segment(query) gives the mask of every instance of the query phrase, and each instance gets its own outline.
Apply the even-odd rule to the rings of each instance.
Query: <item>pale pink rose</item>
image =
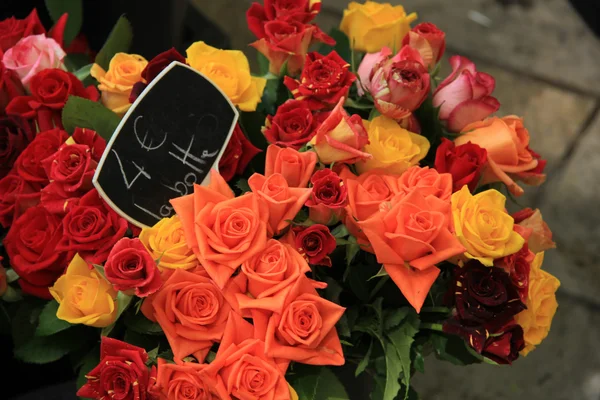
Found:
[[[22,39],[13,47],[6,51],[2,60],[6,68],[15,71],[24,85],[28,87],[32,77],[43,69],[57,68],[64,69],[63,60],[66,54],[58,43],[53,38],[48,38],[43,34],[26,37]]]
[[[383,47],[382,50],[376,53],[370,53],[366,54],[360,64],[357,72],[359,78],[356,83],[358,88],[358,92],[359,96],[364,95],[365,90],[370,92],[370,81],[371,73],[375,66],[383,61],[384,59],[392,54],[392,51],[387,47]]]

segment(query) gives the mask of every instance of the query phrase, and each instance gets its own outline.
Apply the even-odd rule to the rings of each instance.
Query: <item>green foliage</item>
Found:
[[[63,110],[62,117],[62,122],[66,131],[73,134],[75,127],[92,129],[108,141],[116,129],[120,122],[120,117],[116,114],[99,103],[86,99],[74,96],[70,96]]]
[[[457,336],[446,334],[442,332],[431,332],[431,341],[437,358],[449,362],[453,364],[462,366],[476,363],[480,363],[482,359],[477,357],[467,349],[467,345],[463,339]]]
[[[289,375],[289,381],[292,387],[296,390],[299,400],[345,400],[349,398],[343,386],[335,374],[329,368],[322,366],[295,365],[293,370]]]
[[[87,378],[84,376],[87,374],[97,366],[100,361],[100,349],[98,345],[95,345],[86,355],[83,359],[80,367],[79,368],[78,377],[76,383],[77,389],[81,388],[87,381]]]
[[[141,313],[132,313],[128,312],[124,318],[125,326],[130,330],[141,334],[150,335],[159,335],[163,334],[163,331],[159,324],[153,322],[149,320]]]
[[[336,42],[334,46],[330,46],[325,44],[320,45],[317,51],[321,54],[326,55],[335,50],[344,60],[350,64],[352,63],[352,52],[349,39],[343,32],[336,28],[334,28],[328,33]]]
[[[249,187],[248,180],[244,178],[240,178],[235,184],[235,186],[242,194],[251,191],[251,188]]]
[[[73,73],[80,81],[84,81],[91,76],[90,75],[91,68],[93,64],[88,64],[73,72]]]
[[[351,243],[346,245],[346,257],[347,267],[349,268],[352,262],[358,253],[360,249],[360,247],[357,242],[357,239],[353,236],[349,236],[347,240]]]
[[[121,16],[113,28],[108,38],[101,49],[96,56],[95,63],[99,64],[103,69],[108,70],[109,64],[115,54],[121,52],[127,52],[130,48],[133,37],[133,31],[130,22],[123,16]]]
[[[262,54],[263,53],[257,52],[257,61],[259,68],[259,72],[261,76],[267,75],[269,73],[269,69],[270,63],[267,57]]]
[[[27,363],[44,364],[58,360],[69,353],[77,350],[85,345],[84,335],[86,328],[83,326],[77,326],[49,336],[35,336],[15,347],[14,354],[16,358]]]
[[[124,294],[123,292],[119,291],[117,295],[117,306],[118,308],[117,315],[114,322],[110,325],[102,329],[101,336],[107,336],[111,333],[123,312],[128,308],[134,296]]]
[[[340,224],[332,230],[331,231],[332,236],[336,238],[344,238],[348,236],[349,235],[349,231],[348,230],[344,224]]]
[[[66,321],[59,319],[56,314],[59,307],[59,303],[53,300],[47,303],[42,310],[39,317],[39,322],[35,334],[37,336],[49,336],[55,334],[73,326]]]
[[[55,23],[63,14],[68,13],[68,18],[64,33],[64,48],[68,47],[72,41],[78,34],[80,32],[83,20],[83,7],[82,0],[45,0],[45,4],[51,18]]]

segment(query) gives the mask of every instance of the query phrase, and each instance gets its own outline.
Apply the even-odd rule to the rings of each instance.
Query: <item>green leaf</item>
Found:
[[[340,224],[332,230],[331,231],[332,236],[334,236],[336,238],[343,238],[349,235],[349,231],[348,230],[344,224]]]
[[[77,389],[80,389],[87,381],[86,375],[91,371],[99,364],[100,360],[100,349],[98,345],[97,345],[86,355],[82,361],[82,365],[79,369],[78,376],[76,383]]]
[[[93,64],[88,64],[79,69],[73,73],[80,81],[83,81],[89,77],[90,75],[91,68]]]
[[[386,335],[396,350],[400,364],[402,375],[402,383],[405,385],[406,389],[404,400],[408,397],[408,388],[410,387],[411,365],[411,348],[415,335],[419,330],[420,320],[416,313],[412,312],[404,319],[402,324],[392,330],[386,331]]]
[[[7,283],[11,283],[14,282],[19,279],[19,277],[15,270],[11,268],[8,269],[6,269],[6,275]]]
[[[299,400],[346,400],[349,398],[343,386],[335,374],[329,368],[320,366],[316,367],[303,367],[297,366],[294,370],[294,374],[290,376],[290,383],[297,393]]]
[[[335,50],[344,60],[350,64],[352,63],[352,53],[349,38],[343,32],[336,28],[334,28],[328,33],[337,43],[333,46],[323,44],[317,49],[318,53],[326,55]]]
[[[56,314],[59,307],[58,301],[52,300],[47,303],[44,307],[39,317],[39,322],[35,333],[37,337],[38,336],[49,336],[69,328],[73,326],[73,325],[66,321],[59,319]]]
[[[350,98],[347,98],[344,104],[345,107],[353,108],[357,109],[366,110],[370,110],[374,108],[374,104],[372,103],[357,102]]]
[[[18,347],[26,343],[34,337],[42,309],[46,305],[44,301],[36,298],[26,298],[18,307],[14,314],[11,323],[11,331],[14,347]]]
[[[373,108],[370,113],[368,119],[370,121],[377,117],[381,115],[381,113],[375,108]]]
[[[348,241],[352,243],[347,245],[346,246],[346,258],[347,266],[349,267],[357,254],[359,253],[360,247],[357,243],[356,237],[352,236],[348,236]]]
[[[148,361],[147,364],[151,364],[156,362],[158,356],[159,346],[158,346],[153,349],[147,352],[148,357]]]
[[[128,308],[134,296],[124,294],[123,292],[119,291],[117,295],[117,306],[118,308],[117,315],[114,322],[110,325],[102,329],[101,336],[107,336],[111,333],[120,317],[124,311]]]
[[[68,18],[64,33],[64,48],[67,48],[75,37],[77,36],[81,29],[83,18],[83,9],[82,0],[45,0],[45,4],[51,18],[55,23],[63,14],[68,13]]]
[[[96,56],[95,63],[99,64],[103,69],[108,70],[109,64],[115,54],[121,52],[126,52],[129,50],[133,37],[132,27],[129,21],[123,16],[121,16],[113,28],[108,38],[101,49]]]
[[[374,275],[369,278],[369,280],[376,278],[382,277],[389,276],[389,275],[385,269],[383,265],[382,265],[379,271]]]
[[[65,130],[72,134],[76,127],[92,129],[108,141],[116,129],[120,122],[120,117],[116,114],[101,104],[90,100],[74,96],[70,96],[63,110],[62,116],[62,120]]]
[[[482,359],[473,355],[468,349],[467,345],[463,339],[457,336],[447,334],[440,332],[431,332],[431,341],[437,358],[451,363],[457,365],[467,365],[477,363],[481,363]]]
[[[373,340],[371,339],[368,350],[367,351],[364,357],[359,363],[356,369],[355,373],[355,377],[358,377],[367,367],[369,363],[372,351],[373,345]]]
[[[127,315],[124,319],[126,327],[133,331],[141,334],[150,335],[159,335],[163,334],[163,331],[159,324],[153,322],[149,320],[142,314],[138,313],[139,314]]]
[[[269,61],[267,57],[262,54],[262,53],[258,52],[257,55],[257,61],[259,68],[259,72],[261,76],[263,76],[269,73],[270,62]]]
[[[250,186],[249,188],[248,180],[243,178],[241,178],[235,183],[235,187],[239,189],[242,193],[250,192],[251,190]]]
[[[145,349],[147,352],[152,350],[161,344],[162,337],[157,335],[152,335],[144,334],[131,330],[126,330],[123,340],[128,343]]]
[[[409,314],[412,313],[412,309],[407,307],[394,309],[386,310],[384,317],[383,326],[384,331],[388,331],[393,329],[400,325]]]
[[[62,331],[50,336],[37,336],[32,338],[18,346],[15,347],[14,352],[15,357],[20,360],[29,363],[40,364],[44,364],[59,360],[64,356],[86,344],[81,339],[84,327],[79,326],[66,330]]]
[[[101,276],[103,278],[106,280],[107,280],[105,273],[105,271],[104,266],[97,264],[92,264],[94,268]]]

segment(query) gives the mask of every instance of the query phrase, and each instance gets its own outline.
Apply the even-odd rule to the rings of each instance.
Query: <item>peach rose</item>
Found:
[[[325,164],[330,164],[336,162],[353,163],[359,160],[366,160],[372,157],[370,154],[363,151],[364,146],[369,143],[368,136],[364,127],[363,122],[359,115],[355,115],[349,116],[343,107],[345,99],[343,96],[325,121],[321,124],[311,142],[321,162]]]
[[[182,364],[175,364],[169,363],[163,359],[158,358],[158,368],[155,385],[148,390],[160,399],[181,400],[219,400],[221,399],[216,392],[212,383],[203,372],[209,364],[201,364],[190,362],[185,362]]]
[[[310,279],[303,276],[298,279],[288,295],[281,313],[272,313],[261,310],[252,310],[253,318],[257,337],[264,338],[266,345],[266,354],[273,357],[286,359],[306,364],[317,365],[343,365],[345,361],[340,341],[335,326],[346,309],[320,297]]]
[[[531,233],[527,241],[530,250],[534,253],[539,253],[549,249],[556,248],[556,245],[552,239],[553,235],[551,230],[543,219],[542,215],[539,209],[526,208],[512,215],[514,219],[514,223],[524,228],[531,229]]]
[[[257,194],[251,193],[235,198],[233,193],[222,177],[215,171],[211,171],[209,186],[195,185],[193,194],[172,199],[171,203],[180,218],[188,246],[190,246],[207,272],[220,288],[224,287],[237,268],[247,260],[264,249],[267,241],[267,233],[269,222],[269,205]]]
[[[269,232],[273,234],[277,234],[287,227],[308,199],[311,193],[311,189],[305,188],[297,188],[289,187],[287,182],[283,175],[277,173],[266,177],[260,174],[256,173],[249,178],[248,183],[253,192],[257,194],[268,206],[269,210]]]
[[[317,154],[311,151],[301,152],[289,147],[282,148],[276,145],[269,145],[266,153],[265,176],[268,177],[273,174],[278,173],[282,175],[288,183],[289,187],[296,187],[303,188],[307,187],[309,181],[314,171],[317,160]]]
[[[144,314],[157,322],[164,331],[174,355],[174,360],[179,363],[187,356],[193,355],[199,362],[203,361],[213,344],[220,341],[224,331],[226,322],[232,307],[228,299],[232,291],[236,289],[236,285],[229,285],[225,290],[221,290],[211,278],[184,270],[178,269],[170,275],[159,292],[147,298],[144,304]]]
[[[276,312],[281,312],[286,297],[298,278],[311,270],[303,256],[291,244],[286,244],[274,239],[269,239],[266,247],[261,253],[256,255],[242,264],[241,271],[247,278],[247,294],[240,294],[236,296],[240,309],[252,309],[256,308]]]
[[[526,184],[539,185],[544,182],[546,175],[542,173],[545,161],[529,148],[529,132],[524,126],[521,118],[514,116],[508,116],[502,118],[494,117],[478,122],[472,123],[463,128],[462,133],[454,142],[457,146],[470,142],[486,149],[489,168],[485,170],[482,184],[500,181],[504,183],[515,196],[520,196],[525,192],[513,179],[523,180]]]
[[[452,175],[448,173],[439,173],[434,168],[414,166],[408,169],[399,177],[392,177],[388,178],[390,184],[397,195],[403,196],[415,190],[417,190],[425,196],[433,196],[445,201],[449,200],[451,196],[453,188],[452,179]]]
[[[440,271],[435,265],[465,251],[465,249],[450,231],[450,203],[430,195],[426,197],[418,191],[413,191],[404,197],[390,204],[381,211],[365,221],[359,223],[370,242],[377,258],[413,307],[419,312],[427,294]]]
[[[211,382],[211,388],[215,389],[220,399],[276,400],[298,400],[298,396],[294,390],[287,382],[285,378],[288,362],[284,360],[274,358],[266,354],[264,341],[256,338],[255,327],[236,314],[232,313],[229,318],[222,341],[215,359],[204,369],[203,373]]]
[[[31,79],[39,72],[45,69],[58,68],[65,70],[63,60],[66,54],[58,43],[53,38],[48,38],[43,34],[39,34],[26,37],[20,40],[16,45],[5,52],[3,56],[2,61],[6,68],[15,71],[25,86],[28,87]]]

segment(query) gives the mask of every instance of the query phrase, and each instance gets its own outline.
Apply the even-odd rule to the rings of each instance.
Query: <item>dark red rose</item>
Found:
[[[453,192],[459,191],[464,185],[468,185],[470,191],[473,192],[476,188],[479,182],[482,171],[487,162],[487,151],[476,144],[470,142],[457,146],[450,140],[442,138],[442,142],[437,149],[435,163],[435,169],[440,173],[451,173],[453,181]]]
[[[40,187],[36,184],[31,184],[24,180],[18,174],[11,173],[0,180],[0,224],[5,228],[9,228],[18,217],[27,209],[36,205],[40,202]]]
[[[10,172],[17,158],[26,147],[33,140],[34,132],[34,127],[25,120],[10,117],[0,118],[0,178],[4,177]]]
[[[520,297],[519,291],[513,284],[510,276],[503,268],[486,266],[475,260],[467,262],[462,268],[456,268],[454,280],[447,293],[446,302],[456,307],[456,319],[461,326],[480,326],[489,332],[495,332],[509,321],[517,314],[526,308]]]
[[[77,391],[77,396],[86,398],[97,399],[142,400],[154,400],[155,396],[148,392],[149,388],[153,385],[156,379],[156,370],[154,366],[150,371],[146,365],[149,356],[144,349],[106,336],[101,336],[100,361],[96,367],[86,374],[87,382]]]
[[[44,186],[48,184],[48,178],[45,170],[41,162],[56,152],[59,148],[70,136],[64,131],[56,128],[38,134],[35,138],[19,156],[16,161],[14,167],[17,174],[27,182]]]
[[[174,61],[177,61],[186,64],[186,60],[184,56],[179,53],[175,48],[172,48],[159,54],[149,61],[147,65],[142,72],[141,75],[145,82],[143,81],[138,82],[134,85],[129,98],[129,102],[132,103],[136,100],[149,83],[169,65]]]
[[[426,67],[430,68],[434,67],[439,62],[445,51],[446,44],[445,39],[445,33],[432,23],[420,23],[411,29],[411,31],[404,38],[402,44],[404,46],[408,45],[418,50],[423,58]]]
[[[71,258],[76,252],[90,264],[102,264],[106,260],[111,249],[118,240],[124,237],[128,227],[127,221],[122,218],[101,199],[95,188],[83,196],[77,205],[71,208],[62,221],[62,237],[57,247],[59,251],[68,251]]]
[[[219,162],[219,171],[222,177],[227,181],[229,181],[236,175],[242,174],[245,170],[248,164],[261,150],[257,148],[247,139],[240,126],[237,123],[230,140]]]
[[[521,301],[525,303],[528,295],[529,279],[531,264],[535,258],[535,254],[529,250],[527,241],[523,246],[519,252],[506,256],[500,259],[494,260],[494,265],[504,269],[509,274],[513,284],[518,290],[520,295]]]
[[[344,60],[334,51],[330,52],[327,57],[315,52],[309,53],[306,58],[305,65],[299,80],[296,80],[288,76],[284,77],[284,84],[291,91],[295,98],[300,99],[305,99],[308,103],[309,108],[313,110],[330,109],[334,108],[341,98],[347,95],[350,87],[357,78],[349,69],[350,65]]]
[[[320,224],[316,224],[305,228],[301,227],[294,228],[295,234],[295,246],[299,251],[307,260],[309,264],[316,265],[332,266],[331,260],[328,256],[337,248],[336,240],[327,226]]]
[[[13,98],[25,95],[26,91],[15,71],[5,68],[3,63],[0,59],[0,116],[5,115],[7,106]]]
[[[309,208],[309,217],[314,222],[322,224],[331,224],[337,221],[341,214],[343,208],[347,203],[347,188],[340,177],[330,169],[323,169],[315,173],[311,178],[312,190],[311,195],[306,204]]]
[[[42,206],[38,205],[30,208],[15,221],[3,242],[10,259],[11,265],[20,277],[19,284],[25,293],[46,299],[52,299],[48,289],[64,271],[67,265],[67,258],[65,253],[57,250],[57,244],[61,237],[60,224],[60,218],[51,214]]]
[[[281,21],[296,22],[306,24],[316,17],[321,8],[321,1],[303,0],[265,0],[263,5],[259,3],[253,3],[246,13],[247,24],[249,28],[259,39],[265,37],[264,25],[269,21],[277,20]]]
[[[45,34],[46,31],[39,18],[35,8],[25,19],[20,20],[13,17],[0,21],[0,53],[5,52],[16,44],[21,39],[30,35]]]
[[[524,338],[524,333],[522,327],[516,323],[512,322],[500,330],[501,333],[497,333],[487,339],[483,348],[482,355],[499,364],[510,364],[518,358],[520,351],[524,349],[525,345]]]
[[[312,139],[316,132],[316,130],[319,126],[330,113],[326,112],[313,114],[309,107],[307,102],[300,100],[290,99],[278,107],[275,116],[268,115],[263,132],[268,142],[274,144],[285,147],[291,147],[297,150]]]
[[[114,246],[109,255],[104,267],[106,277],[116,290],[125,292],[129,292],[139,297],[145,297],[159,290],[162,284],[161,276],[155,261],[139,239],[121,238]]]

